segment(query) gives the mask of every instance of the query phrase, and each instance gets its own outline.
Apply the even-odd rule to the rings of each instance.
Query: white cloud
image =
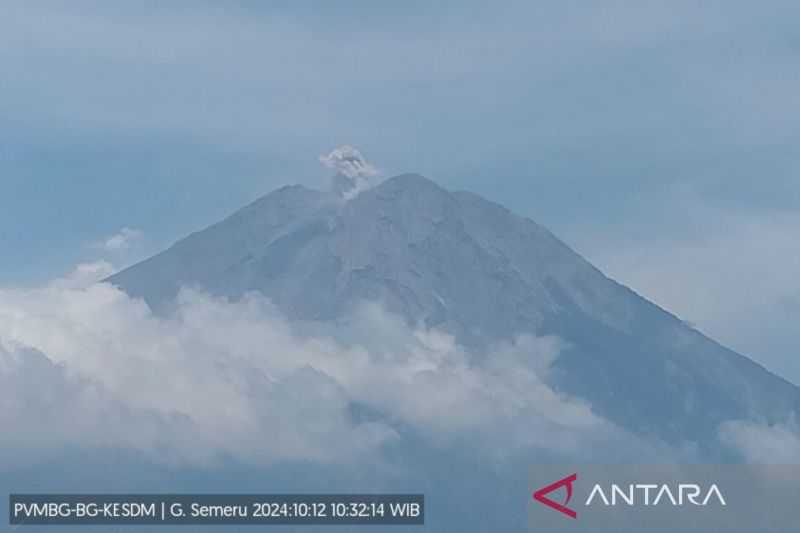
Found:
[[[103,260],[99,261],[79,264],[68,274],[62,278],[54,280],[51,285],[58,288],[83,288],[88,287],[110,276],[115,272],[115,268],[110,262]]]
[[[143,238],[143,234],[140,230],[124,227],[116,234],[106,239],[102,244],[103,249],[110,252],[118,252],[128,250]]]
[[[184,418],[164,416],[156,411],[144,409],[132,409],[120,402],[99,383],[79,376],[69,375],[65,367],[54,363],[41,353],[29,349],[5,347],[0,343],[0,422],[4,429],[0,452],[0,467],[7,463],[36,462],[58,450],[79,447],[127,447],[142,450],[168,449],[163,445],[181,436],[179,432],[185,432],[185,438],[190,439],[192,428]]]
[[[327,155],[322,155],[318,158],[324,166],[337,172],[333,182],[333,190],[348,200],[371,186],[370,179],[380,174],[376,167],[369,163],[355,147],[344,145],[333,150]]]
[[[38,289],[0,289],[0,423],[16,429],[0,448],[0,458],[11,456],[9,449],[54,450],[69,446],[130,448],[150,453],[155,457],[202,463],[222,454],[260,463],[297,459],[327,462],[342,462],[379,456],[383,446],[403,438],[403,431],[410,430],[435,445],[461,445],[462,440],[483,451],[503,454],[530,447],[574,451],[615,432],[611,425],[594,415],[587,404],[558,394],[545,384],[548,368],[559,351],[557,339],[524,337],[506,343],[487,354],[467,354],[452,338],[437,331],[408,328],[403,321],[370,304],[362,307],[352,319],[384,340],[354,337],[344,340],[324,335],[302,336],[263,298],[252,294],[235,303],[192,291],[182,290],[174,315],[155,317],[143,301],[132,299],[112,286],[102,283],[79,287],[67,282],[54,282]],[[376,416],[354,417],[354,405],[367,409]]]
[[[767,425],[744,421],[733,421],[724,423],[720,428],[720,437],[722,441],[740,453],[747,462],[758,464],[800,464],[800,429],[794,419],[784,424]]]

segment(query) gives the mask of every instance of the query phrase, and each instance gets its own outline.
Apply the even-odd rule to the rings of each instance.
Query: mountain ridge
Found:
[[[336,321],[365,300],[378,302],[410,323],[443,330],[475,353],[520,334],[556,335],[568,344],[556,362],[552,385],[559,390],[588,400],[596,411],[625,428],[671,441],[713,442],[718,424],[738,418],[776,424],[800,411],[800,389],[755,362],[719,344],[684,323],[679,318],[608,277],[542,226],[478,195],[463,191],[451,192],[419,174],[403,174],[388,179],[350,199],[300,186],[285,186],[262,197],[218,223],[181,240],[167,250],[108,279],[131,295],[144,298],[154,309],[164,311],[182,285],[198,286],[214,294],[236,299],[251,290],[264,294],[292,321]]]

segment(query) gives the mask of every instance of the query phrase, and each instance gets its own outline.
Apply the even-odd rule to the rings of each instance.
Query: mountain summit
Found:
[[[544,228],[472,193],[448,191],[418,174],[404,174],[385,181],[347,200],[332,192],[321,192],[295,186],[278,189],[211,227],[187,237],[165,251],[110,278],[130,295],[144,298],[155,310],[166,311],[182,285],[199,286],[214,294],[235,298],[254,290],[270,298],[291,320],[337,321],[362,301],[377,301],[412,324],[443,329],[475,353],[520,334],[556,335],[567,344],[556,363],[551,384],[559,390],[588,400],[595,411],[629,430],[675,442],[688,440],[713,450],[719,424],[729,420],[749,420],[767,423],[781,423],[800,411],[800,390],[750,360],[715,343],[670,314],[607,277]]]

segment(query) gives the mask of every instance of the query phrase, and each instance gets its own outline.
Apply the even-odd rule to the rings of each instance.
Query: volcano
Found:
[[[674,316],[605,275],[543,227],[473,193],[450,191],[415,173],[391,178],[352,197],[295,186],[283,187],[263,197],[215,225],[184,238],[165,251],[111,277],[109,281],[135,297],[143,298],[156,312],[167,313],[181,286],[199,287],[215,295],[235,299],[253,290],[266,296],[292,321],[338,322],[363,301],[375,301],[412,324],[446,331],[478,357],[491,344],[525,334],[558,336],[566,345],[549,380],[556,390],[587,400],[596,413],[633,432],[671,442],[690,442],[713,452],[719,424],[733,419],[767,424],[782,423],[800,411],[800,389],[745,357],[723,347]]]

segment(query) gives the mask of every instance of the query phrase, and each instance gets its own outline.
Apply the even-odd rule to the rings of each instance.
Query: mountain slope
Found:
[[[376,300],[411,323],[440,328],[455,335],[457,340],[477,353],[496,342],[524,333],[559,335],[568,345],[557,361],[552,384],[560,390],[587,399],[598,413],[626,428],[675,442],[690,440],[712,449],[717,427],[726,420],[746,419],[769,423],[780,422],[800,410],[800,390],[741,355],[725,349],[625,287],[609,279],[544,228],[474,194],[444,190],[431,181],[418,175],[402,175],[388,180],[346,202],[333,194],[288,186],[266,196],[214,226],[183,239],[168,250],[109,279],[131,295],[145,298],[154,309],[165,310],[182,285],[199,286],[213,293],[235,298],[250,290],[265,293],[290,319],[334,321],[363,300]]]

